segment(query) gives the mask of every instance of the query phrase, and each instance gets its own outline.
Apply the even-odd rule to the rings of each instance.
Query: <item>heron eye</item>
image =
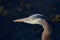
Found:
[[[35,20],[37,18],[27,17],[31,20]]]
[[[30,20],[35,20],[35,18],[34,18]]]

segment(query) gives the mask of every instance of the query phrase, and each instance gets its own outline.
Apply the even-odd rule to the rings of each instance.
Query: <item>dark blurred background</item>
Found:
[[[0,0],[0,40],[41,40],[41,37],[43,30],[42,26],[41,28],[40,25],[34,25],[23,23],[14,23],[13,20],[22,18],[27,17],[33,14],[42,14],[46,16],[46,17],[50,19],[49,21],[52,28],[51,40],[60,40],[60,20],[59,22],[60,18],[60,0]]]

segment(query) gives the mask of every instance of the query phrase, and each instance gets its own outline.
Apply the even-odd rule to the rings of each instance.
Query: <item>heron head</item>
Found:
[[[28,16],[30,17],[19,19],[13,21],[15,22],[22,22],[32,24],[42,24],[43,20],[44,20],[42,15],[34,14],[36,15]]]

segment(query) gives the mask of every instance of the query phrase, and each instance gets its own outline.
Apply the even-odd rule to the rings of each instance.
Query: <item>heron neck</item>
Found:
[[[51,27],[47,24],[46,24],[42,26],[45,32],[46,31],[50,31],[51,29]]]
[[[51,28],[49,24],[48,24],[45,20],[42,26],[44,30],[42,34],[42,40],[50,40],[51,30]]]
[[[42,25],[42,26],[45,32],[46,31],[50,31],[51,29],[50,25],[48,23],[48,21],[47,23],[44,19]]]

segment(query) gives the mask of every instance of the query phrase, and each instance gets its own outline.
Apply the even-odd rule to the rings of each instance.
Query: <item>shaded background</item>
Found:
[[[0,0],[0,40],[41,40],[41,35],[43,31],[43,28],[39,26],[41,25],[32,25],[24,23],[14,23],[13,20],[21,18],[27,17],[33,14],[42,14],[46,16],[46,17],[50,19],[49,21],[51,26],[53,30],[52,29],[51,40],[60,40],[60,24],[59,26],[60,20],[59,22],[60,18],[60,1],[58,0]]]

